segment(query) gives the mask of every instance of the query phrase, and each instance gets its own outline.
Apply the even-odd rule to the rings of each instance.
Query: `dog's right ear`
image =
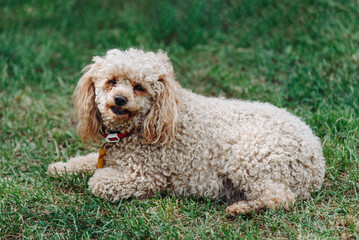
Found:
[[[76,87],[73,95],[73,99],[75,110],[75,117],[78,121],[77,130],[78,134],[82,140],[93,140],[99,142],[101,137],[100,132],[101,121],[100,114],[96,106],[95,101],[95,92],[94,83],[91,76],[91,69],[93,65],[89,65],[83,69],[84,74],[79,81]]]

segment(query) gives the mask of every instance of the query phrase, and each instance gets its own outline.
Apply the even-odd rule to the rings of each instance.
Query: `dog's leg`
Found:
[[[289,210],[289,204],[295,200],[295,195],[285,184],[273,182],[271,179],[266,181],[257,181],[244,187],[246,190],[244,193],[246,200],[240,201],[229,206],[226,211],[228,213],[235,214],[235,215],[240,213],[244,215],[253,211],[256,211],[267,207],[273,210],[277,208],[283,207],[287,210]]]
[[[91,177],[88,184],[90,189],[95,196],[100,196],[101,198],[109,200],[113,202],[131,197],[140,198],[147,198],[155,196],[155,194],[165,189],[166,183],[166,179],[161,177],[160,175],[156,175],[146,176],[139,171],[135,171],[132,169],[128,169],[108,168],[110,167],[96,170],[95,174]]]
[[[47,172],[49,175],[53,175],[54,177],[57,173],[60,177],[61,176],[65,174],[73,174],[81,172],[86,172],[90,173],[95,171],[97,169],[98,153],[91,153],[87,155],[75,157],[71,159],[67,162],[60,162],[54,163],[49,165]]]

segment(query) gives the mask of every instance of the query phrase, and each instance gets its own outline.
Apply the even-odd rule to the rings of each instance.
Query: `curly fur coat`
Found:
[[[210,98],[198,95],[182,88],[175,80],[172,66],[166,54],[161,51],[156,53],[133,49],[124,51],[112,49],[103,57],[94,57],[94,63],[87,67],[75,90],[74,99],[79,135],[84,139],[101,140],[101,132],[127,132],[131,134],[116,143],[106,144],[105,168],[97,168],[98,153],[73,158],[68,161],[51,164],[48,169],[49,174],[88,172],[94,173],[89,182],[89,188],[94,195],[113,201],[131,197],[142,198],[150,197],[166,189],[175,194],[194,195],[226,199],[230,204],[226,211],[235,214],[244,214],[267,207],[274,208],[282,206],[286,207],[295,200],[308,198],[312,192],[319,190],[323,183],[325,166],[320,140],[314,135],[310,128],[297,117],[270,104],[220,98]]]

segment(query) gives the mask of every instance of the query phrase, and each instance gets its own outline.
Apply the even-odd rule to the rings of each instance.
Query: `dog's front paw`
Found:
[[[59,162],[48,165],[47,174],[53,176],[62,176],[73,171],[69,165],[64,162]]]

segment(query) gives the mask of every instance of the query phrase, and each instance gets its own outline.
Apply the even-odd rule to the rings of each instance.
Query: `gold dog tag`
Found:
[[[105,142],[100,149],[99,152],[99,154],[97,166],[99,168],[103,168],[105,164],[105,162],[104,158],[106,154],[105,146],[106,144]]]

